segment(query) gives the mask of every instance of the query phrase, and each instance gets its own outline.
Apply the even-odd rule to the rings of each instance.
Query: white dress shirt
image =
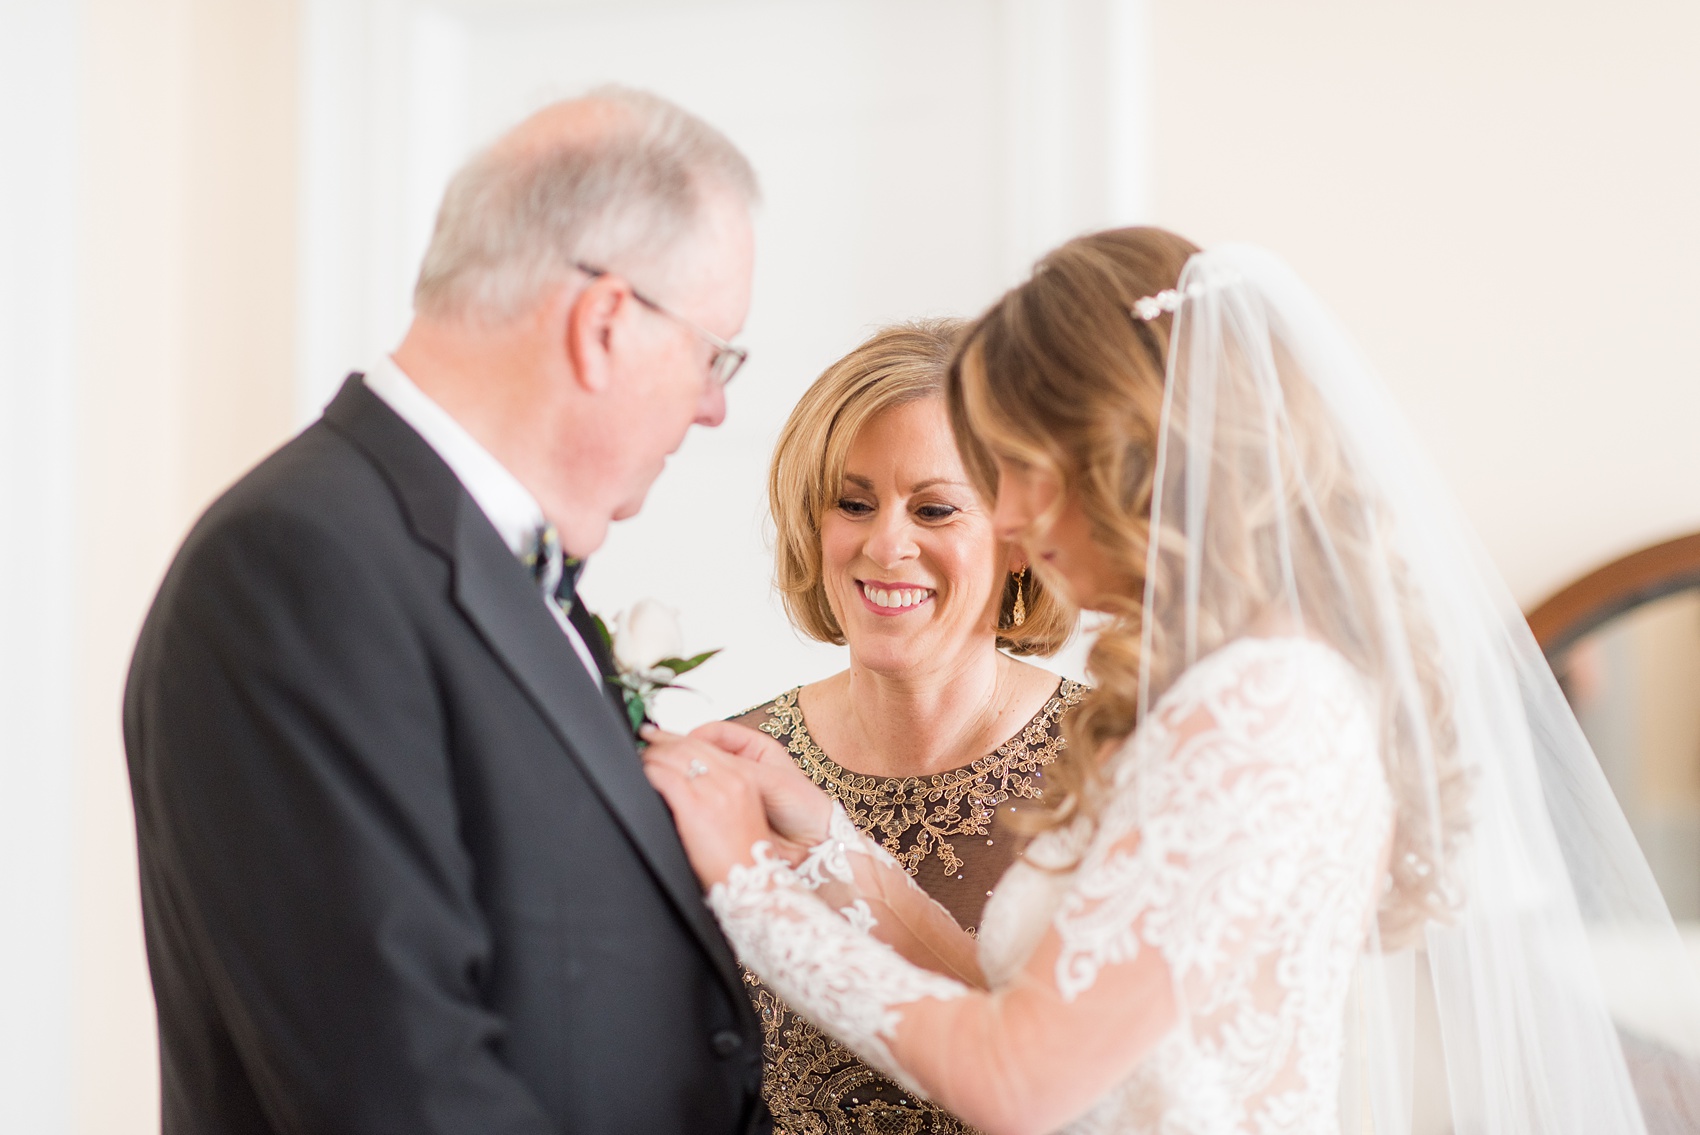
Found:
[[[517,558],[530,551],[546,519],[540,505],[520,481],[445,410],[420,389],[387,354],[365,373],[365,385],[421,436],[445,462]],[[603,677],[592,653],[562,609],[555,603],[545,603],[595,682],[600,686]]]

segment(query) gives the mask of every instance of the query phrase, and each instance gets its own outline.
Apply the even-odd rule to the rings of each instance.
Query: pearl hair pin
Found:
[[[1184,293],[1177,289],[1166,289],[1150,296],[1141,297],[1134,302],[1130,310],[1135,317],[1147,322],[1154,320],[1166,312],[1177,312],[1186,298],[1195,298],[1204,294],[1206,289],[1203,284],[1193,283],[1187,287]]]
[[[1137,319],[1143,319],[1148,324],[1166,311],[1179,311],[1182,303],[1203,295],[1213,287],[1226,287],[1230,284],[1238,284],[1240,278],[1238,272],[1223,272],[1206,284],[1195,280],[1184,289],[1177,287],[1166,287],[1155,296],[1140,296],[1127,311]]]
[[[1131,310],[1137,318],[1148,322],[1157,318],[1164,312],[1173,312],[1178,310],[1183,300],[1181,293],[1173,289],[1166,289],[1154,295],[1142,297],[1135,301]]]

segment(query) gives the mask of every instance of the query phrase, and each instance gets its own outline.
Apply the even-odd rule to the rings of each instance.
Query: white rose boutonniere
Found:
[[[718,653],[718,648],[684,658],[683,638],[676,611],[655,600],[644,598],[618,616],[611,631],[599,616],[592,616],[619,673],[612,680],[621,691],[630,725],[634,732],[648,719],[655,695],[662,689],[679,688],[678,677],[698,667]]]

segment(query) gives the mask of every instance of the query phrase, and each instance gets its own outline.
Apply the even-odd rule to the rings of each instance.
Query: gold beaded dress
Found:
[[[1062,751],[1061,720],[1079,701],[1087,688],[1065,678],[1035,716],[1010,740],[968,766],[922,777],[878,777],[854,773],[835,763],[813,739],[802,716],[796,688],[736,719],[778,739],[809,778],[841,802],[856,827],[882,844],[963,927],[975,934],[988,896],[1013,859],[1021,839],[1007,828],[1008,808],[1041,795],[1044,767]],[[764,1090],[778,1135],[972,1135],[972,1129],[947,1112],[910,1095],[793,1012],[752,974],[744,974],[764,1029]]]

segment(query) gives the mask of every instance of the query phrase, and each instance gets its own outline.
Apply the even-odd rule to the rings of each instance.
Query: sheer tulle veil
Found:
[[[1667,1113],[1672,1080],[1630,1072],[1610,997],[1614,965],[1631,964],[1657,974],[1687,1034],[1660,1037],[1682,1061],[1700,1059],[1700,984],[1620,808],[1521,614],[1385,392],[1321,304],[1276,257],[1251,247],[1222,247],[1192,256],[1175,291],[1142,302],[1133,319],[1173,311],[1142,626],[1141,708],[1151,704],[1186,667],[1231,639],[1247,633],[1300,633],[1330,641],[1365,675],[1382,710],[1382,761],[1396,801],[1397,827],[1379,910],[1351,997],[1341,1079],[1342,1130],[1397,1135],[1430,1129],[1470,1135],[1603,1135],[1647,1130],[1643,1118]]]

